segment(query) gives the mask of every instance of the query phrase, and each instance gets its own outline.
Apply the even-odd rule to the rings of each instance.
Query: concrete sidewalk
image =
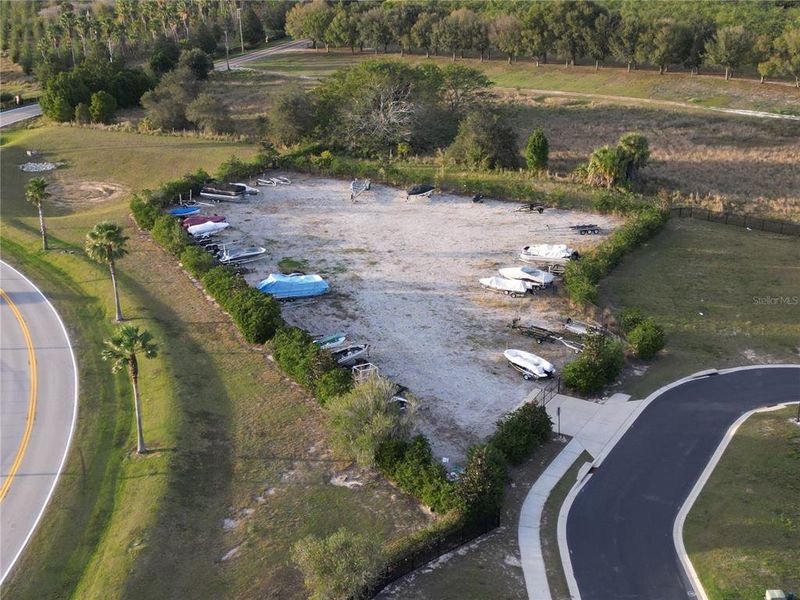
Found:
[[[636,418],[641,401],[627,401],[629,397],[623,394],[617,394],[602,402],[589,401],[558,394],[548,402],[546,409],[554,424],[554,431],[572,437],[571,441],[553,461],[532,487],[526,498],[521,511],[518,533],[521,561],[528,595],[531,600],[550,600],[551,596],[541,548],[540,525],[544,505],[552,490],[585,449],[595,458],[601,455],[604,449],[615,444]]]

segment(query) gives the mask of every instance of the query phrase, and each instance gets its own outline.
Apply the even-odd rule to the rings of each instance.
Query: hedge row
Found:
[[[332,398],[345,393],[352,388],[353,380],[350,372],[337,366],[331,355],[320,348],[304,330],[294,327],[288,327],[278,330],[272,341],[274,358],[284,371],[298,383],[313,393],[319,402],[323,406]]]

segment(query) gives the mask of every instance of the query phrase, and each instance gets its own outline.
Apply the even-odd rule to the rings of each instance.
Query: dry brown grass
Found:
[[[649,139],[652,154],[650,164],[644,171],[641,186],[644,191],[677,190],[684,195],[682,201],[714,209],[784,218],[800,218],[800,123],[748,118],[585,101],[563,102],[563,97],[555,106],[546,98],[516,94],[506,99],[520,138],[524,140],[534,127],[543,127],[550,141],[551,169],[567,173],[586,160],[593,149],[605,144],[614,144],[623,132],[639,131]]]

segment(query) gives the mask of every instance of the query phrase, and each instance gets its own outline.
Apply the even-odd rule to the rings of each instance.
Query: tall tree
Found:
[[[773,61],[776,73],[794,77],[796,87],[800,88],[800,27],[795,27],[786,30],[780,37],[775,40],[773,57],[769,60]]]
[[[526,48],[535,58],[537,67],[542,62],[547,65],[548,53],[553,49],[555,41],[555,35],[552,29],[549,16],[549,4],[542,2],[532,2],[527,11],[522,15],[523,25],[523,38]]]
[[[48,185],[47,181],[42,177],[35,177],[28,181],[25,190],[26,199],[37,208],[39,218],[40,230],[42,241],[42,250],[48,250],[48,243],[47,234],[43,211],[43,203],[52,196],[47,189]]]
[[[123,234],[121,227],[114,223],[106,221],[95,225],[93,229],[87,233],[84,248],[88,257],[94,261],[108,265],[112,283],[115,305],[115,321],[119,322],[123,320],[116,276],[115,262],[127,254],[126,242],[129,238]]]
[[[137,430],[137,451],[140,455],[146,451],[142,423],[139,387],[139,356],[151,359],[157,356],[157,346],[152,340],[152,335],[146,330],[140,330],[137,325],[122,325],[113,336],[105,342],[106,346],[102,353],[103,360],[109,361],[112,366],[112,372],[116,373],[124,369],[128,371],[132,386]]]
[[[349,47],[354,55],[359,39],[359,28],[358,15],[350,10],[346,9],[343,4],[338,4],[334,10],[333,17],[325,34],[325,38],[328,42],[336,47]]]
[[[523,44],[523,33],[522,24],[516,16],[510,15],[499,15],[492,20],[489,29],[489,36],[492,43],[498,50],[506,54],[508,58],[508,63],[511,64],[514,57],[522,50]]]
[[[412,40],[416,46],[425,50],[426,58],[429,58],[431,48],[435,48],[435,38],[434,31],[441,18],[435,13],[431,12],[421,12],[411,30]]]
[[[610,46],[610,39],[618,25],[619,19],[617,13],[611,14],[603,11],[598,14],[590,27],[585,30],[585,44],[587,53],[595,60],[595,69],[599,70],[600,65],[607,57],[611,53]]]
[[[263,25],[250,4],[242,11],[241,17],[242,21],[242,35],[246,43],[252,46],[259,44],[264,40],[265,36]]]
[[[682,62],[688,45],[688,31],[687,27],[670,19],[664,19],[651,24],[643,38],[643,42],[640,46],[640,56],[643,62],[648,62],[659,67],[659,74],[662,74],[668,70],[669,65]]]
[[[413,3],[406,2],[391,7],[385,13],[388,23],[389,29],[394,40],[399,45],[401,57],[403,56],[406,50],[410,50],[413,43],[411,31],[417,19],[418,9]]]
[[[317,49],[317,43],[324,40],[328,26],[333,16],[333,12],[328,6],[325,0],[314,0],[309,3],[297,3],[286,15],[286,31],[293,37],[300,39],[306,37],[311,39],[313,48]]]
[[[609,41],[610,49],[613,55],[618,61],[626,63],[628,72],[630,71],[637,58],[640,44],[645,28],[643,24],[636,15],[630,15],[625,17],[620,24],[615,30]]]
[[[551,28],[555,36],[555,47],[565,60],[566,65],[573,65],[586,51],[586,37],[585,32],[590,28],[596,17],[599,9],[596,5],[583,0],[576,1],[562,1],[552,4],[553,9],[550,15]]]
[[[709,40],[714,36],[715,30],[715,25],[712,20],[701,15],[696,15],[687,24],[687,45],[683,64],[690,69],[691,74],[697,74],[705,58],[705,47]]]
[[[361,39],[367,45],[373,47],[376,55],[381,47],[385,54],[393,38],[386,11],[382,6],[376,6],[363,13],[360,18]]]
[[[749,33],[741,26],[730,26],[719,29],[713,38],[707,42],[705,47],[707,63],[725,68],[725,80],[730,80],[733,71],[743,63],[751,49],[752,39]]]

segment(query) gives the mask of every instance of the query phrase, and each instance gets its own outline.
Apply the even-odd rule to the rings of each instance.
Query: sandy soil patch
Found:
[[[58,177],[50,185],[52,195],[50,202],[60,207],[71,208],[119,200],[131,192],[126,186],[105,182],[72,180],[68,177]]]
[[[406,386],[421,399],[419,427],[431,440],[437,455],[461,460],[467,447],[493,432],[496,419],[517,406],[538,384],[526,382],[506,365],[501,352],[510,347],[533,350],[560,367],[573,355],[561,345],[539,344],[508,329],[512,319],[557,328],[559,302],[552,291],[531,298],[511,299],[480,289],[478,278],[496,274],[496,267],[514,266],[519,249],[527,243],[566,243],[580,249],[597,243],[619,224],[618,218],[551,209],[540,215],[515,212],[515,204],[492,201],[475,205],[467,198],[440,194],[429,200],[406,200],[404,191],[377,185],[352,204],[348,182],[288,174],[294,184],[263,189],[262,195],[244,203],[219,205],[215,211],[227,216],[232,226],[225,234],[226,241],[267,246],[267,259],[248,265],[254,269],[246,277],[253,285],[277,269],[279,260],[289,257],[307,263],[309,272],[319,272],[331,282],[332,292],[325,297],[284,304],[285,320],[320,335],[344,330],[354,343],[367,342],[372,345],[370,359],[379,366],[381,373]],[[602,235],[582,236],[569,230],[569,225],[587,222],[599,223]]]

